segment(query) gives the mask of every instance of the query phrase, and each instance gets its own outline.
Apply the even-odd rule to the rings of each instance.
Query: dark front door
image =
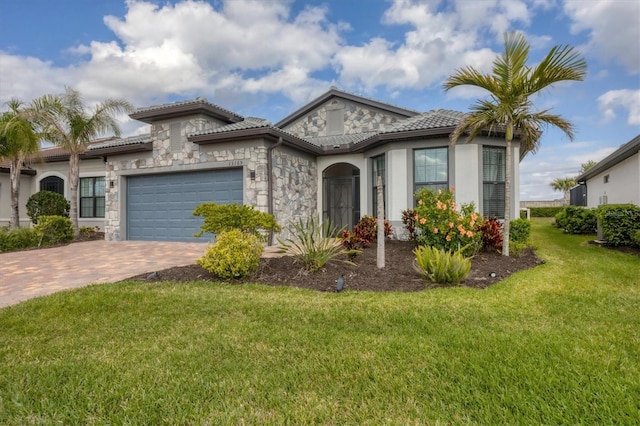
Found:
[[[329,220],[333,226],[340,228],[350,229],[356,224],[360,217],[360,182],[359,169],[349,165],[335,165],[327,169],[324,174],[324,204],[323,220]]]

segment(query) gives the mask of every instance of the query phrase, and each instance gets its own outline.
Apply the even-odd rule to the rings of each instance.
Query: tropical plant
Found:
[[[464,133],[469,133],[465,141],[470,142],[481,132],[504,132],[506,145],[505,202],[505,217],[503,255],[509,256],[509,225],[511,218],[512,142],[515,134],[519,138],[521,156],[537,150],[543,124],[558,127],[573,141],[573,125],[558,115],[550,114],[548,109],[535,111],[531,97],[558,82],[565,81],[582,81],[586,75],[587,63],[570,45],[554,46],[544,58],[536,66],[528,67],[530,45],[521,33],[512,32],[504,34],[504,52],[493,61],[492,73],[484,74],[470,66],[458,70],[443,83],[444,89],[447,91],[459,86],[469,85],[482,88],[489,92],[490,98],[476,101],[451,135],[451,141],[454,145]]]
[[[415,225],[418,230],[416,240],[419,245],[432,246],[446,250],[456,251],[464,247],[464,255],[472,255],[481,247],[481,235],[478,231],[480,215],[475,212],[473,203],[460,206],[460,211],[454,200],[454,193],[450,190],[441,190],[435,191],[428,188],[424,188],[416,193],[417,203],[415,210]]]
[[[409,241],[415,241],[417,237],[416,222],[415,218],[416,214],[415,209],[408,209],[402,211],[402,222],[408,235]]]
[[[25,109],[20,101],[12,98],[7,104],[9,110],[0,115],[0,159],[5,159],[10,163],[11,211],[9,226],[16,230],[19,226],[19,207],[20,177],[26,158],[39,150],[39,136],[36,132],[32,124],[25,114]]]
[[[33,114],[41,129],[44,138],[69,152],[69,178],[70,216],[76,237],[79,233],[78,222],[78,200],[79,162],[80,154],[86,151],[91,141],[109,132],[120,138],[121,131],[116,119],[117,114],[132,112],[134,108],[129,102],[123,99],[107,99],[90,108],[86,105],[80,93],[72,88],[66,87],[65,93],[58,95],[45,95],[33,101]]]
[[[26,204],[27,214],[33,224],[38,224],[38,218],[42,215],[53,216],[51,215],[69,217],[70,203],[63,195],[50,191],[40,191],[30,196]]]
[[[313,217],[310,217],[304,221],[300,218],[297,222],[291,222],[291,232],[294,238],[289,238],[285,240],[277,239],[280,245],[279,252],[293,256],[296,262],[302,263],[307,270],[314,272],[320,269],[329,261],[336,260],[341,256],[352,257],[359,251],[347,250],[342,246],[340,238],[333,237],[341,234],[342,230],[331,225],[329,221],[320,222],[320,220]],[[342,261],[348,264],[353,264],[347,259]]]
[[[414,268],[418,273],[426,279],[432,282],[446,284],[456,284],[468,276],[471,268],[471,264],[470,259],[465,257],[460,250],[454,252],[435,247],[422,246],[418,246],[413,252],[416,257]]]
[[[502,228],[502,224],[497,218],[494,217],[482,220],[478,228],[478,229],[482,236],[483,248],[486,250],[492,250],[501,251],[503,242]]]
[[[562,191],[563,193],[564,204],[568,205],[570,201],[570,189],[577,185],[576,179],[573,177],[567,177],[563,178],[557,178],[552,181],[549,185],[556,191]]]
[[[72,223],[69,218],[61,216],[51,215],[42,215],[39,219],[39,223],[34,228],[39,238],[39,242],[38,246],[45,246],[69,242],[74,238]]]
[[[207,232],[217,235],[223,232],[238,229],[244,232],[254,234],[264,241],[267,238],[263,231],[272,231],[276,232],[280,231],[280,227],[276,221],[274,215],[256,210],[253,206],[249,205],[229,204],[219,204],[212,202],[198,205],[192,215],[203,217],[204,220],[201,226],[201,231],[193,236],[199,237]]]
[[[200,265],[205,269],[223,279],[234,279],[246,277],[257,270],[263,249],[259,237],[253,234],[244,232],[238,229],[233,229],[223,232],[218,236],[217,241],[208,248],[204,256],[195,262]]]
[[[580,175],[585,173],[597,164],[597,162],[593,160],[589,160],[586,162],[581,164],[581,168],[579,173]]]

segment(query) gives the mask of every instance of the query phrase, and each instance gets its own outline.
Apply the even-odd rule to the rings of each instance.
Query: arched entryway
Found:
[[[55,176],[49,176],[40,180],[40,191],[48,191],[55,192],[59,194],[64,196],[64,181],[62,178]]]
[[[331,224],[340,228],[350,229],[356,224],[360,217],[360,169],[348,163],[338,163],[326,168],[323,173],[323,220],[329,220]]]

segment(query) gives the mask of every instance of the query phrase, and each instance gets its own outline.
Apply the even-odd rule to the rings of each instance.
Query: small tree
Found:
[[[570,201],[570,189],[577,185],[576,179],[572,177],[567,177],[563,178],[557,178],[550,183],[550,186],[556,191],[563,191],[564,203],[566,205],[568,205]]]
[[[28,200],[26,205],[27,213],[33,224],[37,224],[40,216],[58,216],[69,217],[70,205],[69,201],[65,199],[63,195],[50,191],[41,191],[32,195]]]

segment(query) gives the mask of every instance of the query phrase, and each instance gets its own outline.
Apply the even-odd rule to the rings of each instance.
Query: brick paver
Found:
[[[191,264],[205,253],[207,243],[192,243],[129,241],[110,242],[104,241],[92,241],[71,244],[59,247],[0,254],[0,307],[12,305],[31,298],[50,294],[62,290],[80,287],[90,284],[115,282],[142,273]],[[265,256],[273,255],[273,248],[269,246],[265,252]]]

